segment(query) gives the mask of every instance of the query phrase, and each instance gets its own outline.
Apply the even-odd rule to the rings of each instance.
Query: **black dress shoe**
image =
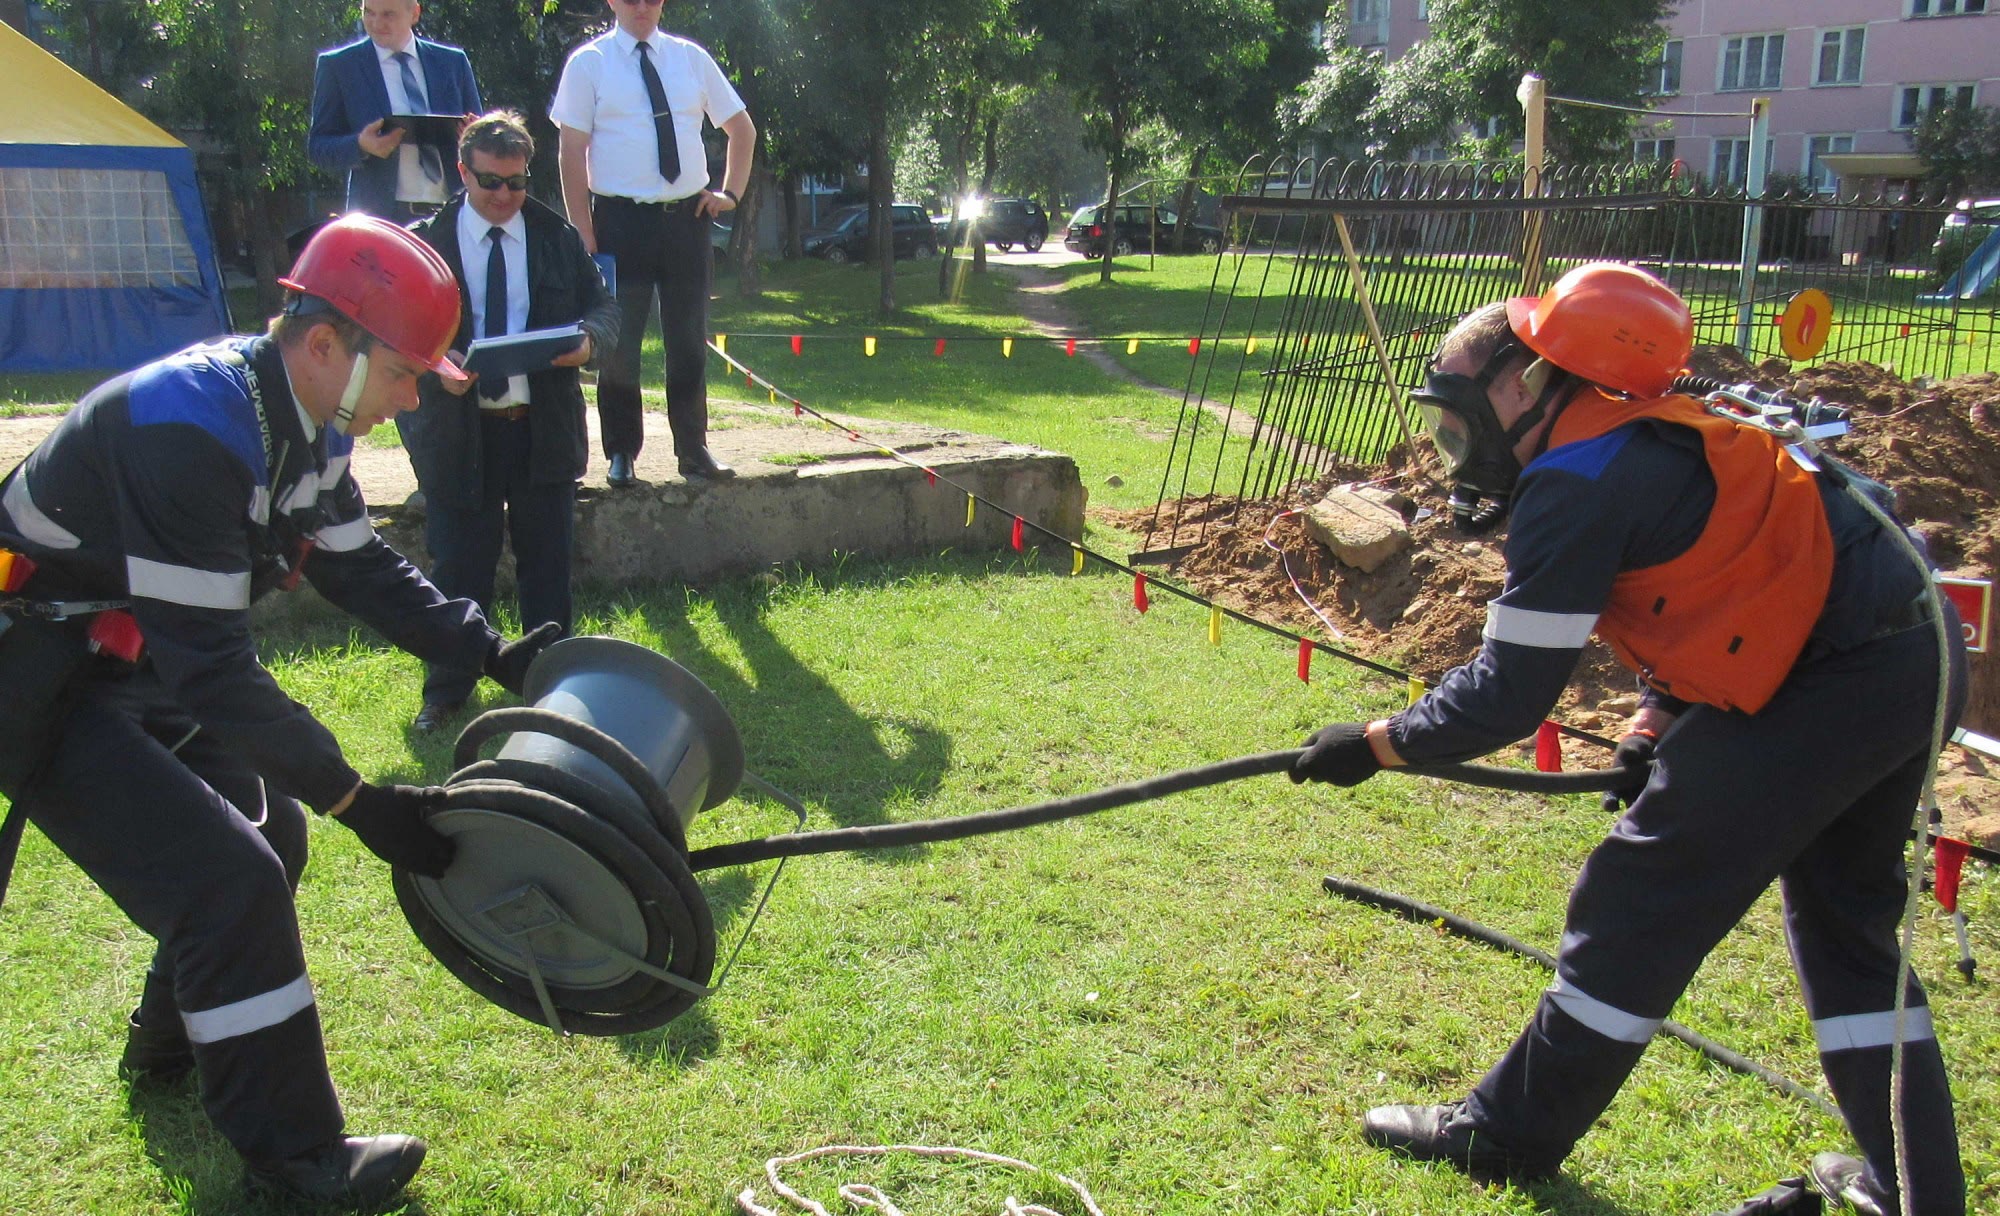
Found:
[[[271,1163],[246,1163],[246,1180],[253,1186],[316,1204],[364,1209],[386,1201],[401,1191],[420,1169],[427,1149],[423,1140],[403,1135],[339,1138],[305,1154]]]
[[[135,1013],[128,1020],[128,1034],[118,1067],[119,1074],[133,1084],[164,1086],[174,1084],[191,1074],[195,1066],[191,1045],[178,1021],[167,1027],[155,1027],[142,1024]]]
[[[679,458],[679,471],[684,477],[713,479],[718,480],[732,478],[736,475],[734,469],[717,461],[705,447]]]
[[[463,707],[463,702],[445,703],[426,702],[422,706],[412,722],[412,728],[419,733],[431,733],[443,727]]]
[[[1814,1157],[1809,1168],[1809,1174],[1814,1187],[1827,1201],[1831,1212],[1849,1211],[1862,1216],[1896,1216],[1900,1209],[1896,1203],[1881,1196],[1867,1176],[1867,1169],[1862,1161],[1849,1155],[1833,1152],[1821,1152]]]
[[[615,488],[627,488],[637,484],[633,457],[622,454],[614,454],[609,457],[609,467],[607,477],[608,485]]]
[[[1389,1149],[1420,1161],[1443,1161],[1475,1177],[1528,1181],[1556,1174],[1560,1163],[1534,1160],[1513,1152],[1474,1124],[1461,1102],[1432,1106],[1396,1105],[1373,1108],[1363,1118],[1364,1139],[1372,1145]]]

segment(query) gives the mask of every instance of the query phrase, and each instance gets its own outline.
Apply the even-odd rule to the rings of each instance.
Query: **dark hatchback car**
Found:
[[[1191,220],[1183,221],[1175,211],[1164,207],[1121,205],[1114,210],[1114,224],[1107,226],[1100,219],[1103,208],[1099,205],[1081,207],[1071,218],[1063,244],[1069,250],[1093,257],[1102,255],[1108,226],[1114,256],[1123,256],[1135,252],[1173,252],[1176,248],[1176,231],[1184,226],[1187,230],[1186,250],[1214,255],[1222,249],[1225,235],[1221,229]]]
[[[853,205],[833,211],[822,226],[809,229],[802,234],[802,252],[837,264],[865,259],[869,251],[869,208],[865,205]],[[896,258],[930,258],[937,254],[937,229],[923,207],[912,204],[893,204],[891,208],[893,253]]]
[[[1017,243],[1030,253],[1038,252],[1046,241],[1049,231],[1049,218],[1041,204],[1031,199],[1017,198],[995,198],[987,200],[980,224],[981,238],[1003,252],[1010,251]],[[954,245],[965,244],[969,225],[962,219],[952,229]]]

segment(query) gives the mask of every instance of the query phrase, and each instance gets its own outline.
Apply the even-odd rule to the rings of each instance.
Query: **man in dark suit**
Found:
[[[328,172],[348,174],[347,208],[402,222],[428,214],[450,194],[447,173],[449,154],[436,146],[420,146],[403,131],[386,126],[390,114],[475,114],[483,108],[469,59],[461,49],[417,38],[413,30],[422,13],[418,0],[363,0],[361,18],[367,37],[319,55],[316,65],[308,146],[310,161]]]
[[[586,336],[549,368],[494,382],[452,382],[427,374],[419,387],[424,408],[400,417],[398,424],[426,499],[426,528],[435,585],[489,609],[505,529],[515,557],[520,617],[532,627],[552,621],[568,633],[573,621],[570,578],[575,488],[587,464],[587,432],[578,367],[617,341],[619,309],[575,228],[556,212],[526,195],[533,141],[518,113],[497,111],[472,120],[461,136],[458,171],[466,190],[412,230],[443,256],[459,286],[464,307],[454,348],[463,352],[472,340],[579,323]],[[436,730],[461,707],[480,673],[431,663],[415,728]]]

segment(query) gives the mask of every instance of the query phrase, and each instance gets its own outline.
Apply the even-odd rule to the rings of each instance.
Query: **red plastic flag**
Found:
[[[1200,347],[1201,340],[1198,336],[1189,339],[1188,349],[1191,356],[1198,355]]]
[[[933,468],[925,467],[924,471],[929,485],[935,486],[937,482],[937,473]]]
[[[1143,572],[1135,573],[1133,600],[1134,607],[1142,614],[1148,611],[1150,604],[1147,588],[1147,577]]]
[[[1563,771],[1559,729],[1552,720],[1544,720],[1538,728],[1536,738],[1536,766],[1538,771],[1554,773]]]
[[[1075,338],[1069,338],[1066,343],[1066,355],[1072,357],[1076,354],[1077,342]]]
[[[802,350],[803,340],[802,335],[796,334],[791,335],[790,342],[791,351],[795,356],[802,355]]]
[[[1945,837],[1937,837],[1934,841],[1934,892],[1939,904],[1948,912],[1957,913],[1957,896],[1964,864],[1971,849],[1967,842]]]
[[[1010,542],[1012,548],[1016,551],[1021,551],[1024,546],[1024,537],[1023,532],[1024,522],[1022,517],[1017,516],[1013,518]]]
[[[936,340],[934,351],[934,355],[940,357],[945,353],[946,343],[946,339],[940,338]]]
[[[1297,665],[1297,676],[1303,682],[1310,683],[1310,668],[1313,649],[1313,645],[1310,639],[1302,637],[1299,642]]]
[[[793,404],[795,419],[803,416],[802,403],[795,400]]]

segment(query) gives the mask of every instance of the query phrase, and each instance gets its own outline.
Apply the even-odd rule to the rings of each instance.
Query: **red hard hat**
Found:
[[[1655,397],[1665,393],[1684,370],[1694,337],[1691,316],[1685,301],[1658,279],[1637,268],[1615,263],[1590,263],[1571,270],[1539,297],[1512,297],[1506,305],[1512,331],[1530,348],[1561,369],[1608,388],[1639,397]]]
[[[453,380],[466,379],[465,373],[444,357],[459,327],[461,312],[459,288],[442,257],[412,233],[388,221],[360,213],[348,213],[323,226],[306,244],[288,275],[279,279],[281,286],[324,301],[389,348]]]

